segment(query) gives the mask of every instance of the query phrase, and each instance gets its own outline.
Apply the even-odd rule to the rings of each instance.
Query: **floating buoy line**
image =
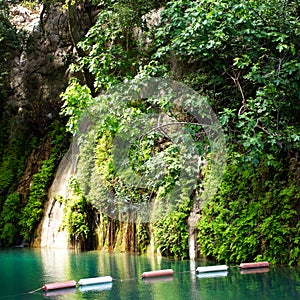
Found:
[[[86,278],[80,279],[77,283],[75,280],[71,280],[44,284],[43,286],[35,290],[29,292],[24,294],[32,294],[42,290],[48,294],[49,292],[49,297],[53,293],[59,293],[59,291],[76,291],[77,288],[82,292],[94,290],[101,291],[99,290],[111,289],[113,281],[119,281],[121,282],[138,279],[137,277],[126,279],[115,279],[111,276],[103,276],[99,277]],[[227,276],[228,272],[229,266],[225,265],[215,265],[213,266],[206,266],[198,267],[195,269],[197,278],[211,278],[216,277]],[[149,283],[159,281],[172,281],[174,274],[174,269],[163,269],[161,270],[147,271],[142,273],[141,277],[144,283]],[[248,274],[268,272],[270,265],[268,261],[262,262],[242,263],[238,266],[241,274]],[[185,272],[177,272],[180,273],[191,273],[194,271],[187,271]]]

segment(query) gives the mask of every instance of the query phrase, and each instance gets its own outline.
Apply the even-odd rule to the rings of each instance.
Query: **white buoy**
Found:
[[[208,272],[225,271],[229,268],[228,267],[227,265],[217,265],[215,266],[210,266],[198,267],[197,266],[196,271],[200,273]]]
[[[78,281],[78,285],[82,286],[83,285],[87,285],[98,284],[112,282],[113,280],[114,279],[110,276],[103,276],[101,277],[97,277],[81,279]]]

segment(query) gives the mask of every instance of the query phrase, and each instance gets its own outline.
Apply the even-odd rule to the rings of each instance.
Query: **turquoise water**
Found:
[[[300,299],[300,270],[287,267],[272,267],[268,270],[259,270],[267,272],[251,274],[242,274],[237,267],[230,267],[228,272],[220,272],[216,274],[208,274],[213,277],[199,277],[195,272],[195,267],[213,264],[206,261],[175,261],[157,257],[120,254],[110,254],[97,251],[85,252],[77,252],[66,250],[28,249],[0,249],[0,299],[115,299],[165,299],[169,300],[184,299],[218,300],[237,299],[241,300],[248,299],[270,299],[274,300],[281,299]],[[94,277],[111,275],[114,279],[112,283],[90,286],[83,288],[75,288],[45,292],[39,290],[31,294],[27,293],[41,287],[46,283],[70,280],[78,281],[82,278]],[[173,268],[175,276],[171,277],[142,280],[140,275],[145,271]]]

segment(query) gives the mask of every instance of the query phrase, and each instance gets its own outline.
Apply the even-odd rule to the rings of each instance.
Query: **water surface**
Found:
[[[77,252],[68,250],[24,249],[0,249],[0,280],[1,284],[0,299],[86,299],[153,299],[166,300],[186,299],[217,300],[233,299],[246,300],[270,299],[274,300],[291,299],[300,299],[300,271],[294,268],[284,267],[272,267],[268,270],[261,269],[260,273],[248,274],[243,274],[237,267],[231,266],[227,272],[221,272],[204,275],[195,274],[196,266],[210,265],[214,263],[201,260],[195,262],[189,261],[176,261],[158,257],[121,254],[110,254],[97,251],[85,252]],[[31,294],[27,293],[42,287],[46,283],[70,280],[78,281],[82,278],[86,278],[111,275],[114,279],[112,283],[45,292],[39,290]],[[142,280],[141,275],[144,271],[172,268],[175,272],[173,277],[159,278]]]

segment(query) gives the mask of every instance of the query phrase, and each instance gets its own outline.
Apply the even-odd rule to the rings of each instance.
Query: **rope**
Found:
[[[42,287],[37,289],[26,293],[25,291],[25,293],[13,294],[5,296],[0,296],[0,299],[14,298],[18,296],[22,296],[35,293],[36,292],[42,289]]]
[[[42,290],[42,286],[41,288],[39,288],[35,290],[28,292],[28,294],[32,294],[40,290]]]
[[[113,278],[113,281],[124,282],[125,281],[129,281],[136,280],[139,278],[137,277],[132,277],[134,278],[122,279],[117,279]]]
[[[174,274],[178,274],[191,273],[196,273],[196,270],[190,271],[191,270],[187,271],[175,272],[174,273]]]
[[[15,294],[4,296],[0,296],[0,299],[3,299],[14,298],[18,296],[23,296],[28,294],[26,293],[18,293],[20,294]]]

